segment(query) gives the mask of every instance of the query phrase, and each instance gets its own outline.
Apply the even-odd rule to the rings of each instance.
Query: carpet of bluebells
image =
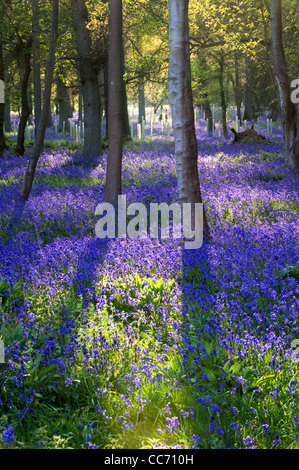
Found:
[[[263,144],[231,144],[228,138],[206,136],[202,121],[196,126],[199,146],[198,162],[201,188],[212,236],[199,250],[185,250],[181,240],[137,239],[99,239],[95,237],[95,207],[103,200],[107,155],[83,158],[78,146],[49,132],[45,150],[40,159],[31,198],[23,205],[20,196],[28,155],[17,159],[11,149],[6,151],[0,163],[0,336],[5,346],[5,361],[0,367],[0,448],[184,448],[188,449],[245,448],[297,448],[299,444],[298,364],[291,343],[298,338],[299,287],[298,283],[299,237],[299,174],[284,166],[282,138],[279,129]],[[178,198],[173,140],[159,134],[125,145],[123,163],[123,190],[128,202],[176,202]]]

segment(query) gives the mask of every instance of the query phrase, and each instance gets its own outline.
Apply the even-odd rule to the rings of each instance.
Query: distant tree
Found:
[[[31,71],[31,59],[32,41],[32,37],[30,37],[25,41],[19,36],[20,45],[19,50],[19,69],[22,75],[21,82],[21,99],[22,107],[21,116],[18,128],[17,142],[16,147],[16,154],[20,156],[24,155],[25,149],[24,145],[26,124],[30,115],[32,111],[29,104],[28,95],[28,89],[29,79]],[[23,69],[23,73],[21,72]]]
[[[217,60],[219,67],[219,74],[218,78],[219,82],[220,98],[221,102],[222,118],[222,125],[224,137],[228,138],[227,121],[227,107],[228,107],[227,103],[225,85],[225,78],[224,74],[225,68],[225,56],[222,50],[221,52],[220,50],[219,55]]]
[[[8,68],[7,58],[8,57],[4,58],[4,81],[6,86],[5,89],[5,98],[4,119],[4,126],[5,132],[11,132],[12,130],[11,122],[10,109],[10,85],[9,87],[10,79]]]
[[[64,80],[62,70],[59,66],[58,69],[56,79],[57,98],[59,117],[59,121],[58,132],[63,132],[63,122],[65,127],[65,131],[68,132],[70,128],[69,127],[69,123],[68,119],[69,117],[70,101],[67,87]]]
[[[85,0],[71,0],[72,14],[78,54],[79,56],[79,70],[81,82],[81,88],[83,97],[84,117],[84,143],[83,154],[87,156],[98,155],[102,155],[101,128],[101,123],[102,113],[99,90],[98,75],[96,68],[92,58],[92,45],[90,32],[87,27],[88,17],[88,11]]]
[[[59,0],[52,0],[52,12],[51,29],[49,45],[48,62],[45,75],[45,81],[43,97],[43,106],[40,118],[37,135],[35,140],[27,167],[23,187],[22,195],[24,200],[28,200],[31,190],[35,174],[37,164],[43,147],[46,128],[48,120],[48,117],[51,98],[51,91],[53,79],[55,60],[55,52],[58,33],[58,22]]]
[[[122,0],[109,0],[109,31],[108,54],[108,150],[106,179],[105,196],[105,201],[109,202],[116,203],[121,192],[122,153],[123,143],[122,108],[123,91],[122,74]]]
[[[39,0],[32,0],[32,23],[33,45],[33,70],[34,92],[34,105],[35,127],[35,135],[37,135],[37,131],[40,118],[42,104],[41,101],[41,83],[40,60],[40,51],[39,28]]]
[[[189,0],[168,0],[169,18],[169,92],[172,114],[175,145],[176,163],[179,199],[181,203],[189,203],[193,204],[202,202],[199,180],[197,161],[198,157],[198,146],[195,133],[194,120],[193,99],[192,95],[191,82],[190,50],[189,37],[188,10]],[[206,234],[210,233],[205,214],[204,215],[204,229]]]
[[[0,155],[1,157],[5,148],[5,143],[3,127],[4,119],[4,110],[5,106],[4,103],[0,103]],[[2,30],[0,27],[0,81],[1,79],[4,83],[4,65],[3,61],[2,34]],[[3,17],[3,5],[0,5],[0,24],[2,23]]]
[[[283,43],[282,12],[282,4],[281,0],[271,0],[271,39],[273,63],[273,68],[274,76],[277,87],[279,106],[283,130],[284,146],[284,155],[285,161],[290,167],[299,168],[299,112],[297,103],[297,113],[295,104],[291,101],[291,86],[285,54]],[[299,20],[299,11],[298,18]],[[299,60],[298,65],[299,68]]]

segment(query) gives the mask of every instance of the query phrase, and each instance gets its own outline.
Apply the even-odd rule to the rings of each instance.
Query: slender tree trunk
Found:
[[[138,109],[139,107],[138,116],[138,123],[141,124],[143,119],[145,119],[145,86],[143,73],[143,69],[141,69],[140,72],[140,76],[138,86]],[[142,38],[138,34],[137,41],[137,45],[139,54],[142,56],[143,52],[142,42]]]
[[[39,29],[39,0],[32,0],[32,22],[33,44],[33,66],[34,88],[34,104],[35,126],[35,135],[37,135],[37,131],[41,113],[41,109],[42,105],[41,100],[41,88],[40,65],[40,52]]]
[[[138,123],[141,124],[143,119],[145,119],[145,101],[144,82],[142,81],[140,81],[138,85],[138,102],[139,110],[138,119]]]
[[[123,81],[122,86],[123,90],[122,101],[122,111],[123,131],[123,139],[126,141],[130,141],[132,140],[131,135],[130,122],[129,124],[128,106],[127,99],[126,86],[124,80]]]
[[[203,104],[204,116],[205,120],[209,119],[209,130],[212,130],[213,128],[213,124],[212,117],[213,117],[211,108],[210,103],[208,99],[204,99]]]
[[[222,124],[224,136],[226,138],[228,137],[227,124],[227,103],[225,94],[224,75],[224,58],[222,54],[220,55],[219,64],[219,79],[220,95],[222,111]]]
[[[109,0],[109,31],[108,54],[108,102],[109,106],[108,115],[108,151],[105,196],[105,201],[116,203],[121,192],[122,157],[123,139],[122,116],[123,83],[122,70],[122,0]]]
[[[77,47],[79,58],[79,69],[84,107],[84,141],[83,154],[86,156],[102,155],[101,130],[101,121],[102,113],[100,101],[97,73],[91,58],[91,42],[90,33],[86,25],[88,18],[88,11],[84,0],[71,0],[72,14]]]
[[[105,111],[105,123],[106,127],[105,132],[105,136],[108,140],[108,127],[109,123],[108,116],[109,111],[108,98],[108,57],[107,60],[104,65],[104,91]]]
[[[24,64],[23,62],[24,71],[21,84],[21,94],[22,108],[20,121],[18,129],[17,143],[16,148],[16,155],[20,156],[24,155],[25,151],[24,143],[25,135],[26,124],[28,119],[30,115],[30,108],[28,100],[28,86],[29,78],[31,71],[31,57],[32,37],[27,42],[25,51],[24,52]]]
[[[3,98],[2,93],[4,94],[4,64],[3,60],[2,39],[2,32],[0,28],[0,79],[3,83],[0,83],[0,87],[3,88],[0,91],[0,99],[1,97],[0,104],[0,156],[4,155],[3,154],[3,150],[6,148],[5,141],[3,128],[4,118],[4,112],[5,106]],[[0,20],[2,16],[3,11],[1,6],[0,8]]]
[[[73,107],[71,103],[71,101],[69,101],[68,106],[68,118],[73,118]]]
[[[48,62],[45,77],[45,84],[43,96],[43,106],[40,119],[37,136],[34,144],[26,171],[23,187],[23,191],[22,195],[24,200],[28,200],[31,190],[37,165],[43,146],[51,99],[51,92],[55,61],[55,52],[58,33],[58,22],[59,0],[52,0],[52,12],[51,29],[49,45]]]
[[[12,130],[10,112],[10,98],[9,87],[7,86],[6,88],[5,97],[4,118],[4,124],[5,132],[11,132]],[[4,82],[7,84],[9,83],[9,76],[7,64],[6,64],[4,60]]]
[[[194,204],[202,202],[199,180],[197,161],[198,157],[198,146],[195,133],[193,103],[191,83],[191,75],[188,12],[189,0],[168,0],[169,18],[169,93],[172,112],[173,125],[175,144],[176,163],[179,199],[181,203],[191,203],[194,208]],[[209,230],[205,214],[204,212],[204,230],[207,235]]]
[[[51,108],[51,104],[49,107],[48,117],[47,124],[46,128],[47,127],[53,127],[54,124],[53,123]]]
[[[10,98],[8,93],[6,93],[6,97],[4,111],[4,126],[5,132],[11,132],[12,130],[10,114]]]
[[[69,124],[68,120],[69,116],[69,107],[70,105],[68,95],[68,90],[65,84],[59,75],[56,78],[57,92],[57,96],[59,112],[59,119],[58,132],[62,132],[63,130],[63,123],[65,123],[65,130],[69,132]]]
[[[277,87],[281,118],[283,130],[284,144],[284,154],[286,164],[292,167],[299,167],[299,141],[298,132],[296,128],[296,109],[294,104],[291,100],[291,89],[284,49],[283,44],[282,21],[282,4],[281,0],[271,0],[270,12],[271,18],[271,39],[274,77]]]
[[[83,100],[81,87],[80,85],[79,89],[78,108],[78,119],[81,123],[83,119],[83,111],[82,113],[83,107]]]
[[[234,86],[234,92],[235,100],[237,108],[237,116],[240,122],[241,125],[242,123],[242,115],[241,111],[242,99],[242,92],[240,78],[239,66],[240,60],[240,55],[236,52],[234,56],[235,75],[235,79],[233,84]]]
[[[247,56],[246,58],[246,79],[245,102],[245,108],[243,118],[243,120],[254,121],[255,121],[256,117],[255,101],[254,90],[253,75],[254,71],[254,67],[251,61]]]
[[[204,114],[204,118],[205,120],[209,119],[208,123],[209,127],[209,131],[212,131],[213,127],[213,119],[212,121],[213,116],[209,99],[207,93],[203,93],[203,99],[202,103]],[[201,56],[200,55],[200,60],[203,67],[207,67],[206,60]],[[206,79],[202,79],[202,88],[206,90],[207,84]]]
[[[28,120],[28,125],[33,125],[33,114],[33,95],[32,82],[33,81],[29,80],[28,95],[28,101],[30,113]]]
[[[123,87],[122,96],[122,109],[123,131],[123,139],[127,141],[131,140],[131,133],[129,120],[128,109],[127,97],[126,86],[125,80],[123,78],[125,71],[125,59],[123,43],[122,44],[122,89]]]

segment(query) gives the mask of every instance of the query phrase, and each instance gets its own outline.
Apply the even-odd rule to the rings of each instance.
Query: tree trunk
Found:
[[[106,127],[105,132],[105,136],[108,140],[108,115],[109,111],[108,98],[108,61],[106,61],[104,65],[104,90],[105,110],[105,123]]]
[[[193,103],[191,81],[190,49],[189,40],[188,10],[189,0],[168,0],[169,18],[169,78],[168,76],[170,102],[172,111],[173,127],[175,143],[176,165],[179,197],[181,204],[186,203],[191,203],[194,215],[194,203],[202,203],[198,172],[197,160],[198,156],[198,146],[195,133]],[[204,212],[203,228],[208,236],[209,230],[205,214]],[[192,225],[194,225],[194,217],[192,217]]]
[[[125,80],[123,78],[125,71],[125,63],[124,48],[122,43],[122,97],[122,107],[123,135],[123,139],[127,141],[131,141],[132,140],[131,136],[131,132],[129,120],[128,109],[127,97],[126,86]]]
[[[5,132],[11,132],[12,130],[10,112],[10,100],[9,87],[6,87],[5,98],[4,117],[4,126]],[[4,83],[7,84],[9,83],[9,79],[8,68],[4,61]]]
[[[5,132],[12,132],[11,120],[10,115],[10,98],[8,94],[9,93],[6,93],[6,97],[4,111],[4,126]]]
[[[83,111],[82,113],[83,105],[83,100],[81,86],[79,88],[78,106],[78,119],[81,123],[83,119]]]
[[[0,93],[0,146],[0,156],[4,155],[3,154],[3,150],[6,148],[5,141],[3,128],[4,118],[4,111],[5,107],[4,100],[4,66],[3,59],[2,38],[2,32],[0,28],[0,81],[1,79],[0,88],[1,86]],[[3,14],[3,10],[1,6],[0,8],[0,16],[1,18]]]
[[[271,18],[271,40],[273,63],[273,69],[275,81],[277,86],[281,120],[282,122],[284,142],[284,156],[286,164],[292,167],[299,167],[299,138],[296,126],[296,109],[294,104],[291,100],[291,88],[283,44],[282,21],[282,4],[281,0],[271,0],[270,12]]]
[[[209,119],[209,130],[212,130],[212,111],[211,109],[209,100],[205,99],[203,102],[203,106],[204,116],[205,120]]]
[[[122,154],[123,141],[122,114],[123,87],[122,66],[122,0],[109,0],[109,31],[108,54],[108,102],[109,106],[108,113],[108,151],[105,196],[105,201],[113,203],[117,203],[118,197],[121,193]]]
[[[102,113],[100,101],[97,73],[91,58],[91,40],[90,33],[86,25],[88,18],[88,12],[85,1],[79,0],[71,0],[72,14],[77,47],[79,58],[79,70],[81,81],[81,87],[83,96],[84,110],[84,141],[83,154],[86,156],[94,156],[102,154],[101,128],[101,118]]]
[[[53,122],[51,108],[51,104],[49,107],[48,116],[47,125],[46,127],[50,128],[54,126]]]
[[[255,121],[256,117],[255,102],[254,90],[253,75],[254,71],[253,69],[253,65],[251,61],[247,56],[246,59],[246,79],[245,102],[245,109],[244,111],[243,120],[251,121]]]
[[[203,99],[202,103],[204,114],[204,118],[205,120],[209,119],[208,123],[209,125],[208,129],[211,131],[213,130],[213,116],[209,99],[208,100],[208,95],[207,93],[203,93]],[[202,78],[202,88],[206,90],[207,84],[206,79]],[[203,65],[203,67],[207,67],[206,61],[202,56],[201,58],[201,62]],[[215,128],[215,123],[214,126]]]
[[[279,115],[279,106],[277,102],[270,104],[270,116],[269,116],[274,122],[277,121],[278,121]]]
[[[57,95],[59,114],[59,119],[58,132],[63,132],[63,123],[65,123],[65,131],[69,131],[69,121],[68,123],[69,115],[69,108],[70,104],[69,101],[68,90],[65,84],[59,75],[58,75],[56,79],[57,91]]]
[[[220,95],[222,111],[222,124],[224,137],[226,138],[228,137],[227,124],[227,103],[225,94],[224,75],[224,57],[221,53],[220,55],[219,64],[219,79]]]
[[[242,91],[241,86],[239,69],[240,55],[236,52],[234,56],[235,74],[235,79],[233,84],[234,88],[234,92],[235,100],[237,108],[237,116],[240,123],[241,125],[242,123],[242,115],[241,111],[242,99]]]
[[[73,108],[71,103],[69,100],[68,109],[68,118],[71,118],[69,119],[73,118]]]
[[[41,113],[41,109],[42,105],[41,100],[41,88],[40,65],[40,53],[39,30],[39,4],[38,0],[32,0],[32,22],[33,44],[33,67],[34,89],[34,104],[35,126],[35,136],[37,135],[37,131]]]
[[[16,155],[20,156],[24,155],[25,151],[24,143],[26,124],[28,119],[30,115],[30,108],[28,100],[28,86],[29,78],[31,70],[31,57],[32,37],[27,42],[25,51],[24,52],[24,61],[23,63],[24,71],[21,84],[21,96],[22,108],[20,121],[18,131],[16,150]]]
[[[139,108],[138,115],[138,123],[142,125],[143,118],[145,121],[145,86],[143,72],[144,74],[142,67],[139,73],[140,73],[138,87],[138,110]],[[138,51],[141,57],[143,54],[142,39],[139,34],[137,37],[137,43]]]
[[[145,120],[145,98],[144,87],[144,83],[142,80],[138,85],[138,104],[139,108],[138,121],[139,124],[142,124],[143,117]]]
[[[58,20],[59,0],[52,0],[52,12],[51,29],[49,46],[48,61],[45,77],[45,83],[43,97],[43,105],[37,134],[26,171],[23,187],[23,191],[22,195],[24,200],[28,200],[31,190],[34,178],[36,168],[43,146],[51,99],[51,92],[55,61],[55,52],[58,33]]]

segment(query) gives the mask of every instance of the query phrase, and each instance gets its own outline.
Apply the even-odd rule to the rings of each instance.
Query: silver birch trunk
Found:
[[[198,146],[195,133],[194,118],[193,101],[191,85],[191,73],[190,56],[189,35],[188,12],[189,0],[168,0],[169,18],[169,74],[168,81],[175,145],[177,180],[180,203],[202,203],[199,181],[197,161],[198,155]],[[207,236],[209,234],[209,230],[206,218],[204,213],[204,230]]]

